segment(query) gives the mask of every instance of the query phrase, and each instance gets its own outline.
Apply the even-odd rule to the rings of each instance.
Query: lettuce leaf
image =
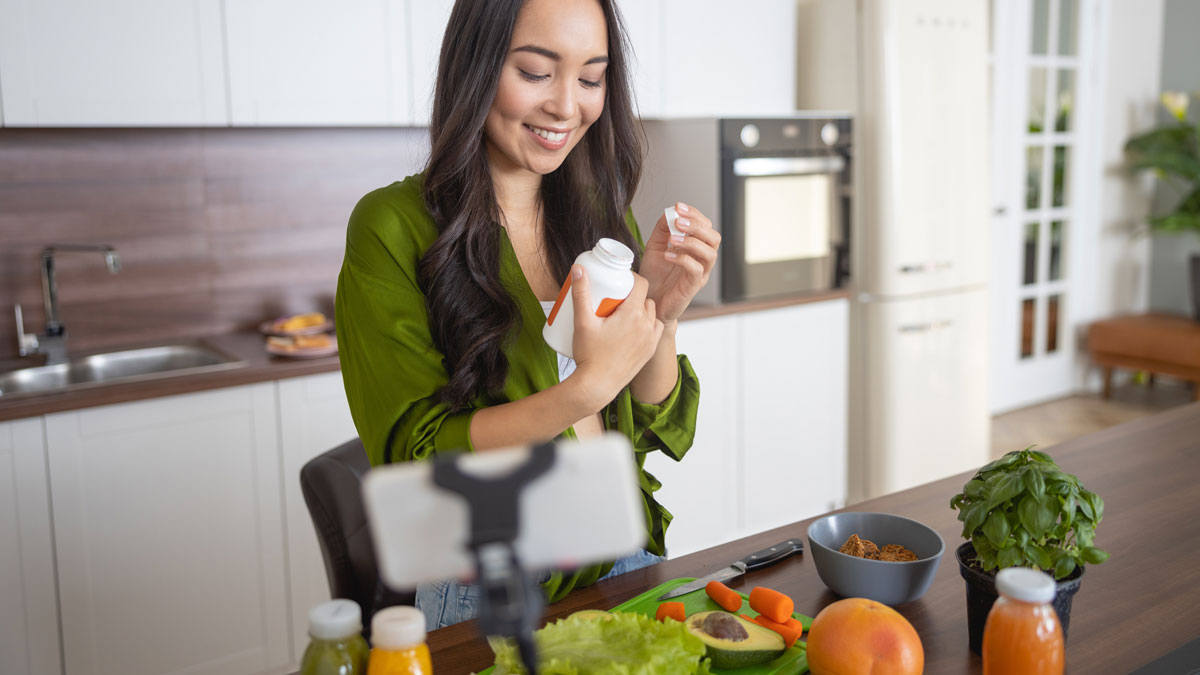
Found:
[[[576,618],[561,619],[535,632],[534,637],[539,653],[541,675],[709,675],[709,664],[702,641],[687,631],[684,624],[671,620],[660,622],[641,614],[613,611],[611,620]],[[490,644],[496,655],[494,675],[523,675],[527,672],[521,663],[516,645],[511,640],[493,639]]]

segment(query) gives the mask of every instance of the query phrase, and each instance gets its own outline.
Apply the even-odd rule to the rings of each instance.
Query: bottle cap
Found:
[[[608,264],[624,268],[630,268],[634,260],[634,254],[627,246],[616,240],[609,238],[601,238],[594,247],[597,257]]]
[[[314,638],[327,640],[345,638],[361,632],[362,628],[361,617],[361,611],[357,603],[347,599],[335,599],[317,605],[310,609],[308,616],[309,622],[309,635]]]
[[[677,235],[681,234],[676,225],[676,222],[678,217],[678,213],[675,207],[672,206],[665,209],[665,217],[669,230],[672,235]]]
[[[417,608],[409,606],[396,606],[383,609],[376,613],[372,620],[372,646],[392,650],[409,648],[424,642],[426,634],[425,617]]]
[[[1047,574],[1035,569],[1020,567],[1001,569],[997,574],[995,581],[997,590],[1000,594],[1022,602],[1045,604],[1052,602],[1056,593],[1056,582]]]

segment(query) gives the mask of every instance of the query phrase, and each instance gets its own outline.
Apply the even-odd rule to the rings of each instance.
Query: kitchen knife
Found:
[[[726,581],[743,575],[747,572],[765,568],[803,551],[803,542],[799,539],[790,539],[745,557],[718,571],[681,585],[662,595],[656,600],[663,601],[689,593],[704,588],[711,581]]]

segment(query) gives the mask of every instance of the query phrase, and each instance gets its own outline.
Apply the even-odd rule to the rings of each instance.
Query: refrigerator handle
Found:
[[[928,322],[912,324],[906,324],[899,326],[898,332],[902,334],[917,333],[925,333],[937,330],[942,330],[947,329],[953,326],[953,319],[943,319]]]

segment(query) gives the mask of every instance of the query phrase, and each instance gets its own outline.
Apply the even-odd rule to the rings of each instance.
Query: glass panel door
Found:
[[[1071,268],[1072,229],[1080,211],[1076,202],[1082,176],[1076,169],[1081,126],[1085,128],[1094,116],[1086,98],[1092,92],[1080,90],[1090,65],[1091,25],[1087,20],[1100,0],[1007,0],[992,3],[992,132],[994,212],[990,285],[992,301],[991,406],[994,413],[1070,393],[1074,386],[1075,332],[1071,312],[1076,293],[1076,276]]]

